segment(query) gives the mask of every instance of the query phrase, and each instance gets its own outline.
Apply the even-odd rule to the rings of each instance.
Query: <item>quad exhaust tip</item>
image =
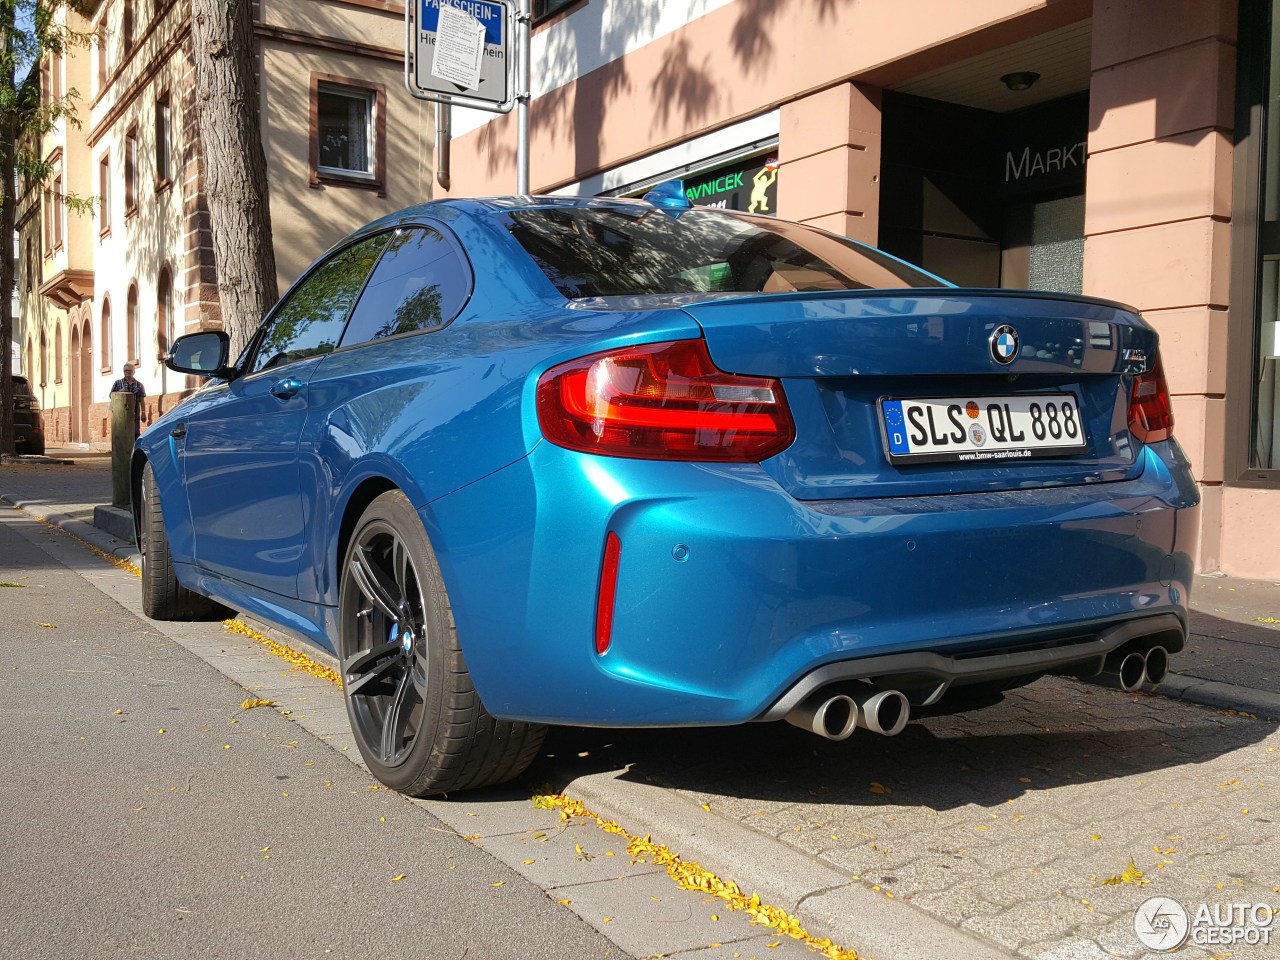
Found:
[[[860,691],[849,694],[816,691],[789,712],[785,718],[789,723],[830,740],[839,741],[847,739],[858,726],[885,736],[895,736],[904,729],[909,719],[910,705],[905,695],[896,690],[878,690],[867,686],[866,692]]]
[[[1145,682],[1156,686],[1167,676],[1169,665],[1169,653],[1165,647],[1157,645],[1144,652],[1134,651],[1113,653],[1107,659],[1100,676],[1100,683],[1129,693],[1139,690]]]
[[[787,714],[785,718],[789,723],[830,740],[839,741],[847,739],[857,727],[859,711],[855,701],[847,695],[818,691],[809,696]]]

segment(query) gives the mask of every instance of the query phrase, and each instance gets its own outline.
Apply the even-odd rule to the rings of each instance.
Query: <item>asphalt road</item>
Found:
[[[4,813],[5,852],[0,867],[0,956],[34,960],[45,957],[223,957],[602,958],[626,954],[569,910],[414,803],[384,789],[348,759],[273,709],[241,709],[247,691],[137,618],[86,579],[110,568],[59,533],[8,508],[0,530],[0,723],[4,737],[0,806]]]

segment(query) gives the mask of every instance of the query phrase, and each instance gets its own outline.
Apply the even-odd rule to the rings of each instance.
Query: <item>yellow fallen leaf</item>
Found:
[[[498,881],[490,884],[490,886],[494,888],[498,888],[502,887],[505,883],[505,881]]]
[[[869,787],[869,792],[880,795],[892,795],[892,789],[878,782],[872,782]]]
[[[228,750],[232,748],[230,744],[224,744],[223,747],[224,750]]]
[[[1028,784],[1032,782],[1030,778],[1025,776],[1021,776],[1017,778],[1021,783]]]
[[[710,812],[711,808],[709,804],[705,803],[701,804],[701,805],[704,810]]]
[[[246,698],[241,705],[241,710],[247,710],[261,707],[274,706],[274,701],[268,699],[253,698]]]
[[[44,628],[56,629],[56,624],[42,622],[37,625]]]
[[[712,914],[710,919],[713,921],[718,921],[719,919],[718,915],[714,914]]]
[[[1094,841],[1099,841],[1102,839],[1100,834],[1093,834],[1090,839]]]
[[[117,716],[122,715],[123,711],[121,709],[116,709],[113,714]]]
[[[555,901],[559,904],[564,905],[569,905],[573,902],[569,899],[562,899]]]
[[[391,882],[399,882],[405,879],[406,875],[401,874],[391,878]]]
[[[1102,880],[1103,885],[1115,885],[1124,884],[1145,885],[1149,882],[1145,878],[1143,873],[1130,858],[1125,868],[1121,874]]]
[[[159,728],[157,732],[159,733],[157,734],[163,734],[166,732],[164,728]]]
[[[379,816],[379,822],[384,822],[385,824],[386,820],[385,816],[381,816],[380,818]]]
[[[536,862],[534,859],[526,859],[522,861],[524,865],[530,865]]]
[[[612,922],[613,917],[609,917],[607,916],[603,918],[603,923],[608,923]]]

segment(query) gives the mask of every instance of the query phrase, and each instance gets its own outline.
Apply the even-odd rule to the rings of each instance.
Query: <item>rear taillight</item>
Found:
[[[554,443],[573,450],[611,456],[664,460],[759,462],[780,452],[792,443],[796,431],[780,383],[774,379],[731,375],[716,368],[703,340],[686,340],[623,348],[577,359],[549,369],[540,379],[537,392],[538,417],[543,434]]]
[[[1173,417],[1170,396],[1158,354],[1151,370],[1134,377],[1131,388],[1129,408],[1129,430],[1136,439],[1144,443],[1152,443],[1168,439],[1172,435]]]

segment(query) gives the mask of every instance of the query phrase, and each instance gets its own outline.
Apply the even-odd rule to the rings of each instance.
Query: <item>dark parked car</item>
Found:
[[[40,404],[26,377],[13,375],[14,393],[14,420],[16,449],[19,454],[44,454],[46,449],[44,424]]]
[[[1126,305],[1073,295],[962,289],[876,250],[824,231],[767,217],[690,207],[676,187],[637,201],[526,197],[428,202],[373,223],[339,243],[292,286],[233,365],[226,333],[200,332],[175,341],[169,367],[213,378],[138,440],[132,471],[146,613],[161,619],[202,614],[212,598],[271,621],[337,653],[354,735],[372,773],[392,787],[420,795],[493,783],[518,775],[536,754],[546,723],[624,726],[718,725],[785,719],[837,741],[860,727],[892,736],[918,707],[941,710],[1052,674],[1106,675],[1128,690],[1160,678],[1184,643],[1198,492],[1177,441],[1154,330]]]

